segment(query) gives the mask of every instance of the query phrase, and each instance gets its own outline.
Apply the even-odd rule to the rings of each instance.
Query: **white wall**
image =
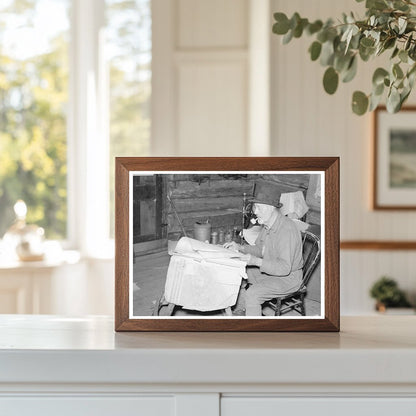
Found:
[[[248,26],[249,4],[248,0],[163,0],[153,0],[153,62],[152,151],[153,155],[208,156],[244,156],[247,151],[248,123],[248,72],[249,38]]]
[[[308,37],[293,40],[289,45],[282,45],[279,37],[272,35],[272,127],[272,154],[282,156],[315,156],[322,155],[341,156],[341,240],[416,240],[416,212],[373,212],[370,207],[372,168],[372,129],[371,114],[359,117],[352,114],[350,107],[352,91],[359,89],[370,93],[372,70],[382,63],[382,58],[375,62],[359,64],[359,76],[349,84],[341,84],[335,96],[328,96],[322,89],[322,77],[325,69],[315,62],[311,62],[307,50],[312,40]],[[385,273],[396,278],[402,287],[416,296],[415,252],[357,251],[341,251],[341,310],[343,314],[365,313],[371,312],[373,303],[367,294],[372,282]],[[350,0],[290,0],[272,0],[272,11],[282,11],[290,15],[295,11],[310,19],[342,16],[342,12],[357,11],[363,16],[363,6]]]
[[[362,10],[362,5],[349,0],[153,0],[154,31],[153,82],[153,154],[171,156],[242,156],[246,155],[309,156],[341,156],[341,240],[415,240],[416,228],[416,212],[375,212],[370,210],[371,180],[371,115],[359,117],[352,114],[350,106],[352,92],[358,88],[369,92],[372,72],[377,63],[359,64],[359,76],[349,84],[342,84],[335,96],[328,96],[323,90],[321,81],[324,70],[319,64],[311,62],[307,52],[311,38],[294,39],[289,45],[282,45],[279,37],[271,34],[272,12],[283,11],[289,14],[295,11],[312,19],[340,16],[343,11]],[[416,297],[416,257],[413,252],[363,251],[341,251],[341,314],[356,314],[371,313],[373,302],[368,295],[370,285],[384,273],[396,278],[402,287]],[[108,314],[113,313],[113,263],[97,261],[89,265],[89,280],[82,288],[93,295],[85,301],[87,306],[82,308],[72,305],[71,311]],[[269,25],[269,39],[264,34],[264,25]]]

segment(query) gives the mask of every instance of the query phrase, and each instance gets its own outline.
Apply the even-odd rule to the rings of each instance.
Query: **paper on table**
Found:
[[[165,288],[165,297],[167,301],[191,310],[208,311],[224,309],[235,304],[242,280],[247,278],[245,269],[246,263],[240,259],[242,254],[231,250],[201,242],[184,236],[178,243],[170,261]]]
[[[183,237],[179,240],[174,253],[181,254],[194,251],[200,253],[207,253],[207,255],[227,257],[240,257],[242,254],[225,248],[221,246],[214,245],[197,240],[187,237]]]

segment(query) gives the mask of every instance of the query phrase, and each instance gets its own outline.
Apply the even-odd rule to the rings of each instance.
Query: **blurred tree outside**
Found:
[[[14,220],[13,204],[19,199],[23,199],[28,207],[27,221],[44,227],[48,238],[66,238],[67,201],[66,178],[67,171],[66,160],[66,108],[68,97],[68,31],[64,24],[58,31],[53,27],[41,36],[38,30],[44,30],[45,12],[51,1],[37,0],[5,0],[0,7],[0,238]],[[68,2],[58,1],[63,11],[60,21],[68,14]]]
[[[23,199],[28,207],[27,221],[45,228],[47,238],[65,239],[67,232],[67,144],[66,122],[68,103],[69,43],[69,17],[71,0],[2,0],[0,7],[0,239],[14,219],[13,206],[17,199]],[[111,214],[110,235],[114,234],[114,156],[143,156],[149,154],[150,130],[151,63],[151,0],[106,0],[107,58],[108,56],[110,115],[110,180],[109,201]]]

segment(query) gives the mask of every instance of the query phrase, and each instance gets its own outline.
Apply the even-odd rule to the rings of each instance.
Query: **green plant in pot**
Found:
[[[274,13],[275,23],[272,30],[275,34],[283,36],[283,43],[287,44],[294,38],[299,38],[305,34],[315,37],[309,48],[310,59],[317,61],[326,68],[323,78],[323,84],[325,91],[329,94],[334,94],[338,88],[339,82],[350,82],[356,75],[359,61],[367,62],[371,59],[380,55],[389,54],[389,63],[386,67],[382,66],[376,69],[372,78],[372,89],[369,94],[359,91],[354,91],[352,99],[352,111],[358,115],[374,110],[386,95],[386,108],[391,114],[399,111],[413,89],[416,77],[416,0],[365,0],[365,18],[359,19],[353,13],[345,14],[338,20],[329,19],[325,22],[318,20],[312,22],[296,13],[290,18],[280,12]],[[364,0],[355,0],[361,4]]]
[[[411,307],[404,293],[398,286],[397,282],[393,279],[386,276],[383,276],[378,280],[374,283],[370,290],[370,296],[376,300],[376,309],[381,312],[383,312],[389,307]]]

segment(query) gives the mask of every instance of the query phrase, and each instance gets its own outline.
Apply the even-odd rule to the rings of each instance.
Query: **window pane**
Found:
[[[66,110],[68,91],[69,0],[2,0],[0,7],[0,239],[14,220],[13,206],[17,199],[23,199],[28,207],[27,221],[44,227],[48,238],[65,238],[67,218],[66,165]]]
[[[151,59],[151,0],[106,0],[107,36],[107,52],[110,75],[110,205],[111,220],[110,227],[111,236],[114,236],[114,156],[145,156],[149,154],[150,140]]]

